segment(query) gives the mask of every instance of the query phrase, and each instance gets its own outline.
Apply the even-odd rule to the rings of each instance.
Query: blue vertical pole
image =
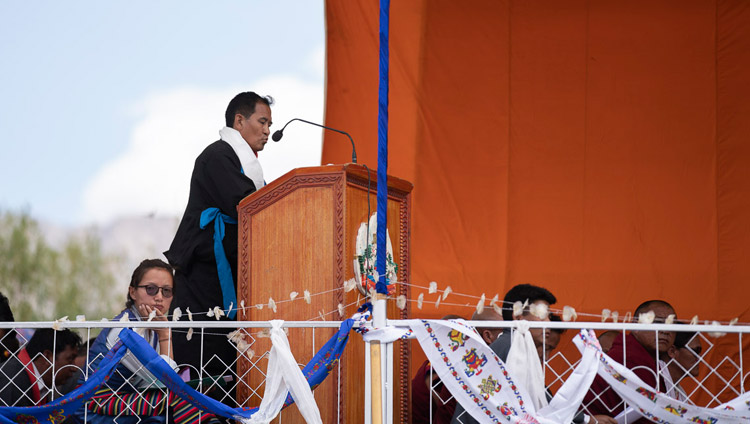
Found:
[[[387,293],[387,285],[385,280],[386,270],[386,258],[387,202],[387,177],[388,155],[388,110],[389,88],[389,18],[390,0],[380,0],[379,51],[379,86],[378,135],[377,202],[377,248],[376,267],[379,277],[376,286],[376,293]]]

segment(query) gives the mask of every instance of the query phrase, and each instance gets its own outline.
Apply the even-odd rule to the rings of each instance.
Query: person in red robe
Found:
[[[667,351],[674,344],[675,332],[632,331],[625,337],[615,337],[611,347],[607,354],[614,360],[630,369],[649,386],[664,390],[665,384],[658,371],[658,358]],[[596,376],[583,402],[589,414],[614,417],[624,410],[624,402],[616,392],[600,376]],[[674,308],[664,300],[651,300],[641,304],[635,311],[634,320],[642,313],[654,312],[654,323],[664,323],[668,316],[675,314]],[[642,417],[633,422],[636,424],[652,423],[647,419]]]

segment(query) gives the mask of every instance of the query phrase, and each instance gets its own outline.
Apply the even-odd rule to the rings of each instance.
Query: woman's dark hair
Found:
[[[171,276],[174,277],[174,271],[171,265],[159,259],[147,259],[142,261],[134,271],[132,275],[129,287],[137,287],[141,282],[145,274],[152,269],[162,269],[170,273]],[[127,308],[133,307],[134,301],[131,297],[128,289],[126,305]],[[173,293],[175,289],[173,286]]]

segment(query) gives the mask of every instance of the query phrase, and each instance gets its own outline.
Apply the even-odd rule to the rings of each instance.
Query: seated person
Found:
[[[663,390],[665,386],[663,379],[659,378],[659,383],[657,387],[657,359],[673,345],[675,337],[675,332],[659,331],[631,331],[625,338],[623,345],[623,337],[615,337],[611,347],[607,354],[614,360],[626,366],[630,369],[649,386]],[[614,417],[624,410],[624,404],[620,396],[597,374],[583,403],[590,414]],[[640,314],[653,311],[655,315],[654,323],[664,323],[668,316],[675,313],[674,309],[667,301],[657,300],[651,300],[641,304],[636,310],[633,319],[636,323]],[[648,419],[641,417],[634,421],[629,421],[637,424],[652,423]]]
[[[188,424],[215,421],[213,414],[203,413],[187,402],[172,394],[155,387],[157,380],[129,351],[124,357],[107,383],[98,391],[87,405],[88,410],[86,422],[95,424],[114,423],[122,424],[141,423],[165,423],[166,408],[169,408],[169,417],[177,424]],[[165,321],[175,288],[173,284],[173,268],[160,259],[143,260],[133,273],[127,295],[126,308],[112,320],[120,320],[124,315],[131,321],[140,321],[147,320],[150,314],[154,313],[153,321]],[[176,368],[173,358],[170,328],[147,329],[138,327],[134,331],[145,339],[167,363]],[[115,328],[108,328],[103,330],[92,344],[89,354],[89,373],[94,372],[104,356],[118,342],[121,329]],[[83,421],[85,411],[81,410],[76,414],[79,420]],[[82,375],[80,383],[85,379]]]
[[[544,305],[548,307],[556,302],[556,298],[548,289],[528,284],[519,284],[510,289],[506,294],[503,301],[502,319],[506,321],[519,320],[537,321],[550,320],[548,316],[542,319],[532,314],[529,305]],[[511,331],[505,330],[489,346],[502,361],[506,361],[511,345]],[[540,355],[544,353],[543,346],[550,336],[550,329],[534,328],[529,330]],[[475,419],[469,414],[465,412],[464,408],[458,403],[451,423],[476,423]],[[519,316],[513,316],[513,306],[517,301],[524,302],[528,301],[528,305]]]
[[[475,327],[478,333],[487,345],[491,345],[503,333],[504,329],[495,327]],[[475,312],[472,316],[471,320],[476,321],[503,321],[503,316],[497,313],[494,308],[485,308],[481,313]]]
[[[16,337],[16,333],[14,329],[0,329],[0,364],[4,362],[12,356],[14,356],[19,348],[19,344]],[[4,294],[0,293],[0,322],[15,322],[14,316],[10,307],[8,299]]]
[[[662,375],[665,381],[665,393],[672,398],[685,402],[691,403],[685,391],[679,383],[687,376],[698,377],[700,370],[699,366],[702,348],[700,337],[694,332],[682,332],[676,332],[674,343],[667,351],[663,358],[666,362],[666,368],[662,368]]]
[[[64,383],[74,371],[75,367],[71,365],[76,355],[81,341],[80,336],[68,329],[56,332],[50,328],[36,330],[28,343],[13,356],[9,357],[0,367],[0,406],[36,406],[44,404],[50,401],[52,396],[52,387]]]

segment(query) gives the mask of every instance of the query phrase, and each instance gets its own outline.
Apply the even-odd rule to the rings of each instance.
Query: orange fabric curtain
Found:
[[[571,305],[581,312],[597,314],[606,307],[623,315],[645,300],[659,297],[672,303],[681,319],[750,320],[750,197],[750,4],[742,0],[584,1],[418,0],[391,2],[389,173],[413,182],[411,283],[426,286],[431,280],[465,294],[501,295],[516,283],[527,282],[545,286],[558,296],[558,306]],[[326,125],[348,130],[356,140],[360,161],[375,169],[377,157],[378,1],[327,0],[327,78]],[[347,162],[351,151],[347,139],[326,133],[322,163]],[[421,312],[412,307],[412,316],[437,317],[453,312],[470,318],[472,308],[426,307]],[[454,296],[447,301],[476,304],[476,300]]]

